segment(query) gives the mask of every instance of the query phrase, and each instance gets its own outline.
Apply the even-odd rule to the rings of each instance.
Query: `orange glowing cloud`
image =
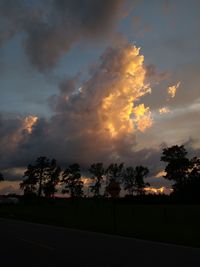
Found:
[[[82,183],[83,181],[84,186],[89,186],[91,184],[92,180],[93,179],[83,176],[81,178]]]
[[[163,107],[159,109],[159,113],[161,114],[165,114],[170,113],[170,109],[167,107]]]
[[[30,116],[25,117],[21,122],[21,126],[12,134],[11,138],[10,147],[12,147],[12,149],[15,149],[18,144],[22,141],[24,137],[24,133],[31,134],[34,126],[37,122],[38,121],[38,117],[30,115]]]
[[[65,155],[65,151],[70,150],[70,161],[79,160],[80,164],[85,164],[94,160],[109,162],[111,160],[116,160],[129,161],[137,150],[136,143],[137,136],[142,132],[141,137],[148,128],[152,127],[155,117],[153,117],[156,112],[152,112],[149,106],[143,102],[144,96],[151,93],[150,82],[148,79],[148,71],[144,63],[144,57],[141,53],[140,48],[129,44],[124,44],[119,46],[107,48],[100,58],[99,63],[95,64],[89,78],[80,84],[77,78],[71,81],[67,80],[60,88],[60,95],[51,97],[51,105],[55,113],[50,120],[45,122],[48,125],[42,133],[46,138],[46,128],[48,131],[48,143],[45,143],[41,138],[34,149],[41,150],[41,143],[45,149],[55,151],[55,141],[62,140],[62,146],[56,152],[56,156]],[[35,126],[38,124],[38,117],[31,115],[24,118],[19,118],[17,126],[9,136],[9,145],[12,152],[25,143],[31,144]],[[159,113],[166,113],[168,108],[162,108]],[[173,88],[178,88],[179,83]],[[172,94],[172,88],[168,91]],[[25,153],[31,153],[30,149]],[[33,146],[26,146],[27,148]]]
[[[22,181],[2,181],[0,184],[0,194],[6,195],[7,194],[22,194],[22,191],[20,189],[20,182]]]
[[[170,194],[173,190],[173,189],[166,187],[154,188],[156,187],[147,187],[144,189],[147,193],[160,194]]]
[[[103,129],[107,130],[112,138],[115,138],[122,135],[129,133],[133,133],[135,129],[144,132],[146,128],[151,127],[152,123],[151,113],[149,107],[145,107],[143,103],[133,108],[134,102],[144,95],[151,92],[149,85],[145,83],[145,79],[146,71],[143,64],[144,58],[140,53],[140,48],[133,46],[128,46],[123,52],[123,56],[121,64],[119,68],[120,73],[115,74],[120,74],[119,78],[110,91],[110,94],[102,99],[102,104],[100,109],[99,114],[102,119]]]
[[[173,98],[175,97],[178,87],[179,89],[180,83],[179,81],[177,84],[169,87],[168,90],[167,90],[170,97]]]
[[[151,127],[153,122],[151,115],[151,112],[149,107],[145,107],[144,104],[141,104],[133,108],[134,119],[133,120],[137,127],[141,132],[144,132],[146,129]]]
[[[34,116],[29,115],[31,116],[26,117],[23,122],[23,127],[22,125],[23,130],[25,130],[30,134],[32,133],[33,127],[37,122],[38,121],[38,117]]]
[[[161,171],[157,173],[155,177],[158,178],[162,177],[166,175],[166,172],[163,170],[161,170]]]

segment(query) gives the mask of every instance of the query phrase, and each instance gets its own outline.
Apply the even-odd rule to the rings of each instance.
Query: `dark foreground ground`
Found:
[[[5,219],[0,219],[0,266],[7,267],[36,267],[45,266],[50,267],[54,266],[59,267],[69,266],[96,267],[101,266],[105,267],[120,266],[158,266],[167,267],[171,266],[182,267],[189,266],[187,267],[200,266],[200,248],[195,248],[178,246],[146,241],[103,234],[87,232],[37,224]]]
[[[0,205],[0,217],[11,218],[17,220],[23,220],[32,222],[64,227],[104,233],[161,242],[196,247],[200,247],[200,205],[170,204],[139,204],[98,200],[99,201],[89,200],[81,200],[69,201],[60,199],[52,202],[31,203],[33,204],[22,203],[18,205]]]

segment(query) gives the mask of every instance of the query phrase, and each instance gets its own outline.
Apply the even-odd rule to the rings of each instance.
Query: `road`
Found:
[[[50,267],[54,266],[59,267],[72,266],[91,267],[105,267],[120,266],[124,267],[135,266],[148,266],[170,267],[174,266],[179,267],[189,266],[187,267],[200,266],[200,249],[165,244],[115,236],[103,234],[93,233],[56,227],[5,219],[0,219],[0,266],[5,267],[33,267]]]

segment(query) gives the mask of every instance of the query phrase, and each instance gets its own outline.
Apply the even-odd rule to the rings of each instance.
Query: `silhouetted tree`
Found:
[[[89,186],[91,187],[91,192],[94,192],[94,196],[98,197],[100,194],[101,182],[103,178],[104,173],[105,175],[105,169],[104,171],[103,164],[101,163],[95,163],[90,166],[89,171],[93,176],[92,177],[95,181],[94,185]]]
[[[123,180],[124,190],[126,190],[127,191],[129,195],[133,195],[133,193],[135,189],[135,171],[133,167],[127,167],[124,171],[123,176]]]
[[[191,159],[190,162],[190,169],[188,179],[191,183],[192,182],[198,180],[200,180],[200,158],[196,157],[195,157]]]
[[[43,186],[43,191],[46,197],[54,197],[54,195],[57,191],[56,189],[56,185],[57,185],[59,181],[59,177],[61,172],[61,168],[57,165],[57,163],[55,159],[53,159],[50,163],[47,172],[47,178]]]
[[[195,199],[200,197],[199,195],[200,181],[200,159],[196,157],[195,157],[190,160],[190,163],[188,171],[187,178],[181,188],[179,188],[181,192],[178,192],[185,196],[183,197],[195,198]]]
[[[173,186],[174,191],[176,192],[181,191],[182,186],[183,187],[187,180],[188,176],[188,172],[190,168],[191,164],[189,160],[186,156],[187,156],[187,152],[184,146],[182,145],[180,146],[176,145],[168,148],[164,148],[162,153],[161,160],[167,163],[168,163],[165,169],[166,175],[164,176],[163,177],[169,180],[172,180],[176,182]]]
[[[120,183],[122,178],[124,163],[118,164],[114,163],[116,164],[110,164],[105,173],[107,178],[108,184],[105,189],[107,193],[109,193],[110,196],[116,198],[114,197],[118,197],[121,190]]]
[[[36,160],[34,165],[29,164],[24,174],[24,180],[20,185],[20,189],[24,190],[24,194],[30,194],[38,192],[37,193],[38,197],[40,197],[44,193],[47,197],[53,196],[56,191],[55,187],[58,181],[60,172],[60,167],[57,166],[56,160],[53,159],[52,161],[45,157],[38,157]]]
[[[0,173],[0,182],[3,181],[4,181],[4,177],[2,173]]]
[[[65,189],[63,189],[62,193],[69,193],[72,198],[75,197],[81,197],[83,194],[83,182],[81,181],[81,177],[80,168],[79,164],[72,164],[63,172],[62,177],[62,181],[65,186]]]
[[[147,186],[149,186],[149,183],[145,183],[144,180],[148,174],[149,172],[148,168],[143,166],[136,166],[134,170],[135,174],[135,182],[134,187],[135,185],[135,190],[137,193],[138,194],[145,194],[144,188]]]
[[[33,165],[29,164],[27,167],[27,170],[25,172],[23,177],[25,178],[20,184],[20,188],[24,191],[24,195],[33,194],[35,194],[37,190],[37,185],[38,181],[36,176],[35,173],[35,169]]]
[[[38,194],[39,198],[41,196],[44,184],[45,184],[48,177],[49,163],[49,159],[45,157],[38,157],[36,161],[36,165],[34,166],[36,179],[38,180]]]

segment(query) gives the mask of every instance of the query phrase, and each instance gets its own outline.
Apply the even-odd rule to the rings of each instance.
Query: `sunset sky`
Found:
[[[143,164],[150,169],[150,182],[153,187],[171,186],[159,174],[163,169],[160,159],[162,147],[178,144],[185,144],[190,154],[200,155],[200,141],[199,137],[200,123],[199,117],[200,113],[200,50],[200,0],[66,0],[0,0],[0,170],[9,181],[1,184],[0,193],[10,192],[15,190],[26,166],[40,156],[55,158],[63,166],[77,161],[85,171],[92,162],[102,162],[106,165],[112,162],[123,162],[127,165]]]

